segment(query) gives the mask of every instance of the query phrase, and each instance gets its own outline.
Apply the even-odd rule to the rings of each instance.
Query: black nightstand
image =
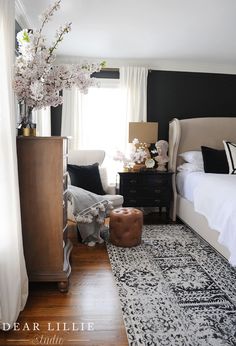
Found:
[[[119,194],[123,195],[124,199],[123,206],[128,207],[159,207],[161,212],[161,208],[165,206],[168,215],[169,215],[169,211],[172,193],[172,176],[173,172],[169,171],[165,172],[161,172],[156,170],[145,170],[137,172],[119,172],[120,180],[119,190]]]

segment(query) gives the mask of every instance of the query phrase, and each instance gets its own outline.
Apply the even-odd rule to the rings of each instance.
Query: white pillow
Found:
[[[202,152],[200,151],[189,151],[179,154],[180,157],[184,159],[183,160],[189,163],[191,163],[201,165],[203,166],[203,159]]]
[[[203,165],[196,164],[192,163],[185,163],[177,167],[178,172],[179,171],[194,172],[204,172],[204,168]]]
[[[223,142],[227,158],[229,167],[229,174],[236,174],[236,144],[229,141],[224,140]]]

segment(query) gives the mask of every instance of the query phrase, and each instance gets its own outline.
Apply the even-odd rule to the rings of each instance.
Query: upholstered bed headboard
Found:
[[[208,146],[217,149],[224,149],[223,140],[236,141],[236,118],[227,118],[229,117],[221,118],[222,117],[217,118],[213,117],[214,118],[199,118],[185,119],[179,120],[175,118],[170,122],[169,127],[169,154],[170,160],[169,165],[169,169],[176,171],[176,167],[179,163],[178,154],[182,153],[186,151],[195,150],[201,150],[201,146]]]
[[[220,118],[211,117],[213,118],[196,118],[179,120],[175,118],[169,123],[169,161],[168,168],[174,172],[176,172],[176,167],[181,163],[181,159],[177,156],[181,153],[192,150],[201,150],[201,146],[206,146],[218,149],[224,149],[223,140],[227,140],[236,143],[236,117],[232,118],[228,117]],[[177,195],[175,178],[175,174],[173,174],[173,202],[171,214],[172,219],[175,220]]]

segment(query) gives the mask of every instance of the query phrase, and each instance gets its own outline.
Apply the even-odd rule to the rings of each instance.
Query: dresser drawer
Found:
[[[63,138],[63,156],[66,156],[68,153],[68,142],[67,138]]]
[[[67,223],[67,202],[68,204],[67,200],[66,195],[64,195],[63,202],[63,229],[66,227]]]
[[[63,247],[64,247],[67,241],[68,237],[68,226],[67,224],[63,230]]]
[[[68,187],[68,173],[65,173],[63,176],[63,192],[67,191]]]
[[[63,156],[63,176],[67,171],[67,163],[68,159],[67,161],[67,156]]]

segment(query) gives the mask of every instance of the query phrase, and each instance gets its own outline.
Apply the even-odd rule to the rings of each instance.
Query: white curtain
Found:
[[[33,122],[35,122],[37,126],[36,125],[36,130],[37,136],[51,136],[51,109],[50,107],[46,107],[38,110],[33,110]]]
[[[1,192],[0,207],[0,218],[1,222],[0,231],[0,329],[3,322],[7,323],[11,325],[17,320],[19,313],[24,307],[27,299],[28,291],[28,283],[23,252],[20,213],[16,148],[16,123],[14,99],[12,88],[12,69],[14,62],[14,0],[0,0],[0,99],[0,188]]]
[[[80,134],[82,134],[82,130],[80,124],[82,113],[81,109],[82,107],[82,95],[78,88],[74,87],[70,89],[64,89],[63,92],[62,120],[61,133],[62,136],[66,136],[71,137],[69,143],[69,149],[78,149],[80,146]]]
[[[125,94],[125,109],[127,120],[127,122],[134,122],[147,121],[147,83],[148,69],[144,67],[126,66],[128,67],[120,67],[120,84]]]

